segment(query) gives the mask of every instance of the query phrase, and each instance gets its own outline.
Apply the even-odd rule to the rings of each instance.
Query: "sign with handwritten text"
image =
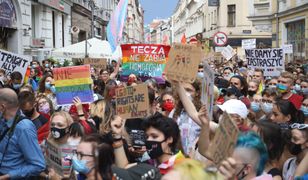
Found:
[[[198,67],[200,63],[203,56],[202,50],[201,48],[194,45],[183,44],[179,44],[175,43],[172,47],[169,54],[169,59],[166,66],[165,72],[168,79],[169,80],[174,80],[184,82],[192,83],[196,78],[198,70]]]
[[[56,93],[57,103],[60,105],[72,104],[73,100],[75,97],[79,97],[82,103],[88,103],[93,102],[93,91],[91,86],[93,82],[91,78],[90,69],[90,65],[84,65],[82,66],[73,66],[69,67],[57,68],[53,69],[53,73],[55,81]]]
[[[142,85],[124,87],[116,89],[116,109],[117,115],[121,116],[123,119],[136,118],[143,118],[147,116],[149,108],[148,88],[146,84],[140,84]]]
[[[23,76],[23,80],[25,77],[25,76],[27,69],[30,64],[31,60],[31,56],[27,56],[16,54],[0,49],[0,68],[4,70],[5,70],[6,74],[7,75],[9,76],[13,71],[20,72]]]
[[[85,58],[84,61],[85,66],[86,64],[90,64],[93,67],[98,70],[98,71],[102,69],[106,69],[107,67],[107,59],[101,58]]]
[[[218,167],[222,161],[228,157],[230,157],[232,154],[237,141],[238,133],[239,135],[239,130],[237,126],[233,120],[231,119],[230,115],[225,112],[224,112],[222,120],[219,122],[219,126],[215,133],[214,139],[211,143],[209,151],[209,156],[212,157],[213,161]]]

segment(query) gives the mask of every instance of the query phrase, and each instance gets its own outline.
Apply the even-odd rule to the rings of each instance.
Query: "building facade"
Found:
[[[188,43],[191,38],[195,38],[197,35],[202,38],[202,43],[209,45],[215,49],[215,45],[213,42],[213,36],[218,32],[224,32],[228,37],[227,45],[229,45],[236,49],[239,55],[245,54],[241,47],[241,41],[244,39],[256,39],[257,44],[262,44],[271,47],[272,34],[270,25],[267,29],[258,29],[248,18],[249,15],[254,9],[252,1],[242,0],[225,0],[215,1],[218,3],[213,6],[213,0],[210,1],[206,0],[179,0],[178,4],[172,17],[173,23],[174,42],[180,42],[184,34],[187,39]]]
[[[129,43],[133,44],[138,43],[143,43],[144,41],[144,11],[142,8],[140,2],[139,4],[139,0],[129,0],[127,12],[127,17],[126,22],[124,28],[123,34],[123,38],[122,43]]]

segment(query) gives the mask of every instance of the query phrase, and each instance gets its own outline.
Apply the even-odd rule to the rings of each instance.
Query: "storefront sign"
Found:
[[[17,20],[15,7],[12,1],[10,0],[0,0],[0,27],[15,28],[17,28]]]
[[[71,8],[69,4],[68,4],[63,0],[38,0],[38,2],[46,5],[51,7],[52,8],[56,9],[67,14],[70,14]]]

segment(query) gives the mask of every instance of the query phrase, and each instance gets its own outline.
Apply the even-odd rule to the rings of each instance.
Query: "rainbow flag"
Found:
[[[124,27],[127,14],[128,0],[120,0],[120,1],[117,6],[112,15],[107,27],[107,38],[113,52],[115,51],[118,44],[122,37]]]
[[[73,66],[69,67],[57,68],[53,69],[53,73],[55,81],[56,92],[56,96],[58,105],[63,105],[72,104],[75,97],[79,97],[82,103],[89,103],[93,102],[93,89],[92,91],[91,85],[93,82],[91,78],[90,67],[90,65],[84,65],[82,66]]]
[[[157,44],[125,44],[121,45],[122,53],[122,76],[129,76],[130,74],[134,74],[138,76],[143,79],[144,78],[149,78],[154,77],[161,78],[167,62],[170,49],[170,46],[163,45]]]

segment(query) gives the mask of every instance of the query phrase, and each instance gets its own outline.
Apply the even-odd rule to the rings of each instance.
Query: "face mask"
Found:
[[[308,88],[304,88],[302,90],[301,88],[301,92],[304,94],[302,95],[308,95]]]
[[[271,89],[276,89],[278,87],[275,85],[269,85],[268,88]]]
[[[53,127],[51,128],[51,132],[52,136],[56,139],[59,139],[63,137],[67,134],[67,128],[60,129],[60,128]]]
[[[163,103],[162,107],[165,111],[170,112],[174,109],[174,103],[171,101],[167,101]]]
[[[294,89],[294,90],[298,92],[302,89],[301,88],[299,84],[295,84]]]
[[[16,90],[21,89],[19,88],[23,85],[21,84],[13,84],[13,88]]]
[[[248,94],[251,98],[252,97],[256,94],[256,91],[254,91],[248,90]]]
[[[23,111],[23,113],[26,117],[31,118],[34,112],[34,107],[32,110],[28,111]]]
[[[264,113],[268,114],[272,112],[273,106],[273,104],[271,103],[262,103],[261,105],[261,109],[262,109]]]
[[[51,86],[50,91],[54,94],[56,94],[56,90],[55,86]]]
[[[301,111],[304,113],[305,117],[308,117],[308,107],[301,106]]]
[[[286,93],[288,88],[288,87],[282,84],[277,84],[277,90],[281,93]]]
[[[45,67],[48,68],[49,66],[49,64],[45,64]]]
[[[251,108],[253,112],[257,112],[256,113],[260,111],[260,104],[255,102],[252,102],[251,104]]]
[[[50,90],[51,86],[51,83],[50,82],[46,82],[45,84],[45,88]]]
[[[39,112],[46,114],[48,114],[50,111],[50,107],[48,103],[44,104],[43,106],[39,107]]]
[[[204,73],[202,72],[198,72],[197,76],[200,78],[204,78]]]
[[[146,141],[146,147],[148,155],[152,158],[150,159],[155,159],[159,157],[165,153],[163,151],[162,148],[161,144],[165,141],[160,142],[154,141]]]
[[[293,143],[289,146],[289,150],[292,155],[296,156],[302,152],[301,145],[299,144],[293,144]]]
[[[38,66],[36,65],[32,65],[32,68],[36,68]]]
[[[73,157],[72,162],[72,166],[74,170],[80,173],[85,175],[89,173],[91,170],[92,169],[88,168],[86,164],[87,164],[87,161],[85,160],[78,160],[77,157]]]

